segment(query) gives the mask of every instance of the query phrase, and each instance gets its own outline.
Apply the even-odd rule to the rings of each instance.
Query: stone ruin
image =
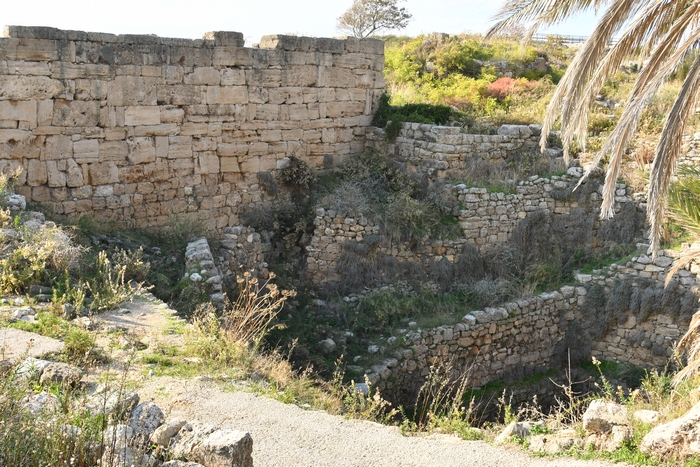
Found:
[[[74,218],[87,215],[140,227],[164,226],[173,215],[190,215],[214,232],[238,224],[239,207],[266,197],[258,182],[258,173],[274,172],[292,155],[317,168],[335,164],[364,149],[365,134],[383,89],[383,42],[375,39],[328,39],[277,35],[263,37],[258,48],[245,48],[241,32],[211,32],[199,40],[162,38],[150,35],[117,35],[39,27],[8,26],[0,43],[0,171],[22,170],[15,189],[30,201],[43,204],[56,214]]]

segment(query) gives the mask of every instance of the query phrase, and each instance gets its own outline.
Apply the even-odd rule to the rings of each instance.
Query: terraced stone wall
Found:
[[[336,164],[348,155],[363,151],[366,131],[383,88],[383,41],[368,39],[330,39],[284,36],[264,36],[257,48],[245,48],[241,32],[208,32],[202,40],[172,39],[146,35],[117,35],[36,27],[9,26],[0,40],[0,171],[22,169],[16,189],[29,200],[46,205],[57,214],[74,217],[88,214],[142,227],[164,225],[172,215],[194,215],[211,230],[238,224],[238,206],[265,198],[257,175],[283,167],[291,156],[299,157],[315,168]]]
[[[627,262],[588,274],[576,274],[577,284],[556,291],[514,301],[501,306],[467,313],[461,322],[430,329],[404,330],[399,334],[390,337],[393,347],[387,341],[375,343],[385,358],[368,366],[365,370],[369,379],[393,400],[411,401],[429,373],[431,365],[452,365],[451,378],[456,379],[467,374],[469,387],[480,387],[494,380],[515,380],[553,368],[565,369],[591,357],[634,365],[649,369],[663,369],[673,357],[673,345],[688,328],[692,315],[698,308],[698,275],[700,268],[696,263],[680,272],[665,289],[663,283],[677,252],[663,250],[655,260],[642,253]]]
[[[577,190],[573,190],[582,173],[582,169],[572,168],[567,175],[544,177],[534,176],[514,187],[514,193],[492,192],[486,188],[472,188],[460,183],[449,188],[460,207],[456,215],[463,235],[455,239],[427,239],[416,246],[379,241],[370,246],[380,255],[393,257],[398,261],[420,263],[427,269],[429,262],[449,261],[455,263],[467,244],[474,245],[479,253],[487,253],[495,248],[513,244],[517,237],[550,235],[560,240],[567,239],[561,246],[571,253],[578,249],[590,254],[598,252],[614,243],[630,243],[640,236],[644,220],[643,207],[633,199],[631,187],[618,183],[616,197],[616,217],[609,221],[600,221],[597,216],[602,188],[596,179],[588,181]],[[321,209],[316,212],[314,235],[307,249],[307,271],[310,279],[319,284],[342,281],[342,272],[338,269],[345,242],[367,244],[368,235],[380,236],[380,227],[364,216]],[[542,247],[550,249],[554,247],[553,243]],[[517,239],[520,243],[531,240]]]
[[[433,178],[446,179],[464,179],[483,172],[490,173],[501,168],[511,159],[522,153],[538,154],[541,125],[504,125],[497,129],[497,134],[469,134],[462,128],[413,123],[404,123],[395,141],[387,142],[384,130],[373,128],[368,135],[369,146],[375,149],[385,151],[404,164],[408,170]],[[562,156],[562,149],[553,148],[546,150],[544,156],[553,162]]]

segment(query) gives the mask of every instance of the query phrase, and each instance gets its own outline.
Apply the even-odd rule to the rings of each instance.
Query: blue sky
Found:
[[[249,43],[258,42],[262,35],[291,33],[295,34],[326,37],[340,35],[335,27],[337,18],[352,4],[352,0],[166,0],[104,0],[97,2],[93,0],[46,0],[14,1],[5,0],[0,13],[0,25],[50,26],[59,28],[125,34],[154,34],[165,37],[199,38],[207,31],[222,30],[242,32]],[[411,24],[400,33],[412,36],[432,32],[456,33],[465,32],[485,32],[492,23],[492,19],[502,4],[502,0],[406,0],[403,4],[413,16]],[[550,32],[577,35],[588,35],[593,29],[594,19],[592,14],[571,20],[564,25],[553,28]]]

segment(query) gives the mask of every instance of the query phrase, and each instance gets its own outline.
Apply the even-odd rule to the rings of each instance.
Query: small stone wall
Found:
[[[694,167],[698,167],[700,164],[700,132],[692,135],[688,135],[684,137],[684,150],[678,161],[679,165],[684,164]]]
[[[185,257],[185,278],[190,280],[193,286],[197,288],[200,292],[209,295],[212,302],[218,306],[221,306],[225,300],[222,290],[222,278],[216,265],[208,242],[206,238],[201,238],[189,243],[186,248]]]
[[[210,230],[238,224],[239,205],[260,201],[264,196],[256,174],[275,171],[291,155],[297,156],[316,168],[334,164],[364,149],[364,136],[383,88],[383,41],[372,39],[330,39],[284,36],[263,36],[259,48],[244,48],[241,32],[208,32],[202,40],[172,39],[146,35],[117,35],[36,27],[9,26],[0,40],[0,171],[23,169],[15,190],[31,201],[42,203],[56,214],[76,218],[85,214],[141,227],[164,226],[174,214],[195,217]]]
[[[654,262],[646,255],[639,255],[623,265],[614,265],[595,274],[578,274],[576,286],[565,286],[556,291],[507,303],[503,306],[471,312],[459,323],[441,326],[433,329],[412,331],[389,338],[400,343],[397,349],[386,351],[386,359],[365,369],[369,379],[391,400],[411,401],[429,373],[431,365],[451,365],[453,370],[450,376],[455,379],[467,374],[469,387],[480,387],[493,380],[514,380],[552,368],[562,369],[594,356],[601,360],[609,360],[649,368],[664,369],[672,355],[672,346],[687,329],[692,315],[698,308],[698,276],[700,267],[696,264],[680,272],[668,288],[663,289],[663,282],[677,253],[661,251]]]
[[[228,227],[224,230],[224,234],[220,241],[221,248],[217,263],[219,268],[225,280],[234,281],[236,276],[248,271],[252,272],[256,278],[265,279],[269,277],[268,265],[265,259],[265,254],[271,253],[272,247],[270,241],[271,234],[268,232],[258,233],[253,228],[241,226]]]
[[[463,207],[459,212],[458,218],[466,239],[482,251],[490,249],[494,246],[505,243],[519,223],[533,213],[542,211],[556,215],[571,215],[573,209],[589,205],[594,212],[600,203],[602,190],[602,184],[582,200],[577,193],[571,191],[580,178],[582,170],[578,168],[572,168],[567,175],[546,177],[533,176],[527,181],[519,182],[514,194],[500,193],[491,193],[485,188],[470,188],[463,184],[454,187],[455,195]],[[619,182],[616,186],[615,209],[616,215],[629,204],[635,205],[632,195],[632,188]],[[596,232],[602,223],[594,220],[592,239],[596,237]]]
[[[519,151],[539,152],[540,125],[504,125],[499,128],[496,135],[477,135],[464,133],[462,128],[413,123],[404,123],[394,142],[387,142],[384,130],[373,128],[367,134],[368,146],[392,154],[411,171],[443,179],[458,179],[470,176],[477,166],[484,166],[488,165],[492,168],[504,164],[510,156]],[[561,150],[548,149],[544,155],[548,158],[562,157]]]
[[[604,235],[598,231],[602,228],[610,230],[615,221],[600,221],[596,214],[601,199],[602,185],[571,192],[582,173],[582,169],[572,167],[567,175],[546,177],[535,176],[518,184],[514,193],[489,192],[488,188],[470,188],[463,184],[450,187],[452,195],[457,199],[461,207],[457,216],[464,237],[450,240],[432,240],[412,249],[406,245],[377,242],[377,254],[394,257],[398,260],[422,263],[446,259],[452,263],[468,243],[476,246],[477,250],[482,253],[507,243],[517,226],[534,213],[544,213],[564,219],[562,230],[568,229],[568,224],[579,223],[584,216],[588,221],[585,235],[580,239],[581,243],[571,247],[586,248],[592,253],[605,245]],[[316,212],[314,235],[307,249],[307,275],[314,283],[321,284],[339,281],[341,277],[337,269],[345,241],[364,243],[369,235],[379,235],[381,229],[362,215],[349,215],[319,208]],[[615,208],[617,215],[624,210],[634,212],[633,217],[643,217],[642,207],[633,200],[631,187],[618,183]],[[623,232],[620,241],[633,242],[639,231]]]

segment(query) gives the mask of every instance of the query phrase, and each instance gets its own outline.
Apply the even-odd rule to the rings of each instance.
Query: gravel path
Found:
[[[498,446],[478,441],[465,441],[450,435],[441,435],[406,437],[401,435],[396,427],[389,427],[366,421],[349,420],[319,411],[309,410],[243,391],[226,392],[220,389],[215,383],[198,380],[188,380],[171,377],[156,377],[138,376],[137,390],[142,401],[151,400],[157,403],[169,418],[178,418],[210,424],[224,428],[246,431],[252,435],[254,446],[253,455],[255,467],[327,466],[332,467],[362,466],[481,467],[599,467],[613,465],[608,463],[576,460],[569,458],[534,458],[514,446]],[[98,320],[104,327],[118,326],[127,328],[146,342],[165,341],[174,345],[181,345],[181,336],[162,333],[169,326],[168,317],[174,312],[152,297],[124,305],[122,310],[100,316]]]
[[[608,463],[577,460],[569,458],[534,458],[514,447],[495,446],[482,441],[465,441],[449,435],[434,435],[427,437],[406,437],[401,435],[395,427],[387,427],[372,422],[349,420],[318,411],[307,410],[246,392],[224,392],[211,383],[181,380],[172,378],[153,378],[139,391],[143,400],[152,399],[165,411],[167,416],[208,423],[224,428],[249,431],[254,441],[253,459],[255,467],[310,466],[348,467],[353,466],[409,466],[512,467],[519,466],[548,467],[596,467],[613,465]]]

